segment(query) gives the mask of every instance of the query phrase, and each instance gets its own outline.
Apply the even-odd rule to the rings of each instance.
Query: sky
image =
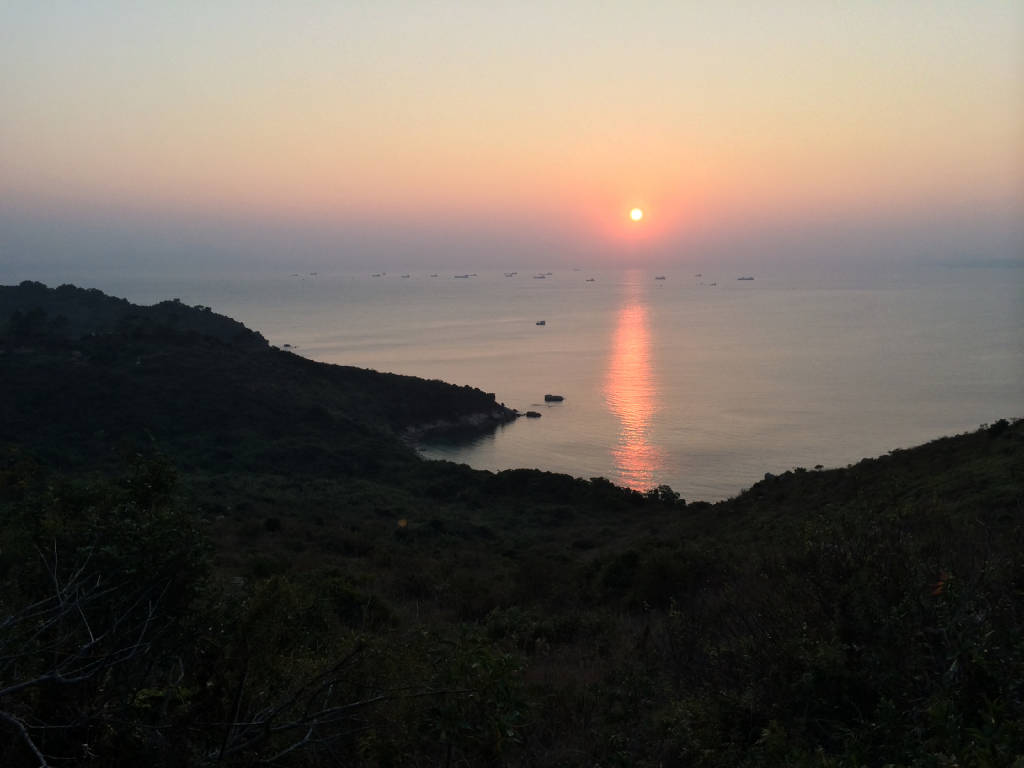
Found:
[[[191,268],[204,263],[385,266],[669,263],[712,257],[754,259],[793,253],[811,259],[906,258],[1009,260],[1024,257],[1024,6],[1011,1],[755,2],[446,1],[158,2],[0,0],[0,279],[39,265]],[[646,212],[640,223],[628,218],[633,206]]]

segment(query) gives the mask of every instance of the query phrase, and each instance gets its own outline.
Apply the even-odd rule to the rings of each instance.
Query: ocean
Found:
[[[471,443],[422,445],[422,455],[491,470],[526,467],[608,479],[640,490],[667,483],[689,501],[732,497],[770,472],[840,466],[1024,413],[1024,274],[1019,264],[984,266],[933,265],[852,270],[762,267],[757,273],[743,274],[707,266],[619,270],[553,268],[549,271],[478,269],[478,275],[439,269],[400,272],[290,271],[146,278],[117,274],[57,277],[18,275],[53,285],[68,281],[145,304],[173,297],[237,318],[278,345],[315,360],[440,379],[481,388],[512,408],[541,412],[540,419],[521,419]],[[561,402],[545,402],[546,393],[563,396]]]

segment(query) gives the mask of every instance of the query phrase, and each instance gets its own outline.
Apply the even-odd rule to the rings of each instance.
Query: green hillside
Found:
[[[424,424],[477,429],[513,417],[488,394],[465,387],[316,363],[277,349],[229,318],[171,301],[143,309],[93,291],[31,283],[0,289],[0,765],[556,766],[1024,766],[1024,422],[1006,421],[840,469],[786,472],[720,504],[685,502],[666,486],[641,494],[608,483],[528,470],[493,473],[418,458],[402,437]]]

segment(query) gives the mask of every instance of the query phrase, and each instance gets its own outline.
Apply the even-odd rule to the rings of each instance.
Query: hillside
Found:
[[[311,362],[276,349],[228,317],[171,302],[142,309],[92,291],[31,285],[0,289],[0,449],[0,764],[206,765],[811,766],[1024,766],[1024,422],[1003,422],[840,469],[786,472],[720,504],[687,503],[665,486],[643,495],[608,483],[528,470],[493,473],[418,458],[401,437],[423,423],[509,418],[492,396],[469,388]]]
[[[343,366],[320,364],[269,346],[260,335],[206,307],[188,307],[173,299],[147,308],[69,285],[53,289],[28,281],[16,287],[0,287],[0,347],[9,394],[0,405],[0,420],[52,463],[91,464],[152,440],[182,466],[301,473],[331,471],[345,474],[375,472],[374,464],[413,460],[413,451],[393,438],[403,432],[439,422],[481,430],[515,418],[514,413],[495,402],[494,396],[472,388]]]

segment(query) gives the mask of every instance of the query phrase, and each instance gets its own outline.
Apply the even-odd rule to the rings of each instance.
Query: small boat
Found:
[[[595,278],[591,277],[590,278],[586,278],[585,282],[594,282],[595,280]]]
[[[654,280],[666,280],[666,277],[663,275],[658,275],[660,276],[655,276]]]
[[[538,320],[540,321],[536,321],[536,325],[539,326],[545,326],[546,324],[546,320]]]
[[[377,278],[381,277],[381,273],[374,273],[370,276],[376,278]]]
[[[410,278],[410,274],[403,274],[402,273],[401,278]]]
[[[534,279],[546,279],[546,276],[542,274],[538,274],[533,276]]]
[[[560,402],[564,400],[564,396],[553,394],[545,394],[544,398],[545,402]]]
[[[454,275],[453,277],[457,279],[467,279],[471,276],[468,274],[463,274],[461,275]]]
[[[437,273],[434,273],[430,274],[431,279],[432,278],[434,278],[438,277],[438,275]]]
[[[737,280],[742,281],[753,281],[755,277],[749,276],[741,276],[737,278]]]

